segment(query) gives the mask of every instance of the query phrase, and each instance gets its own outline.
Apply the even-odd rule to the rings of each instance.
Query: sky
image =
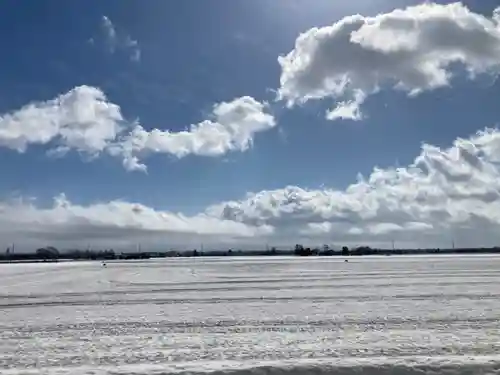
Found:
[[[414,247],[489,246],[500,245],[500,105],[500,8],[495,0],[452,2],[394,0],[337,2],[332,0],[176,1],[149,0],[65,2],[50,0],[22,2],[7,0],[0,3],[1,45],[4,54],[0,85],[0,245],[25,251],[49,245],[64,249],[79,247],[134,249],[138,244],[149,249],[204,248],[291,248],[294,244],[342,246]]]

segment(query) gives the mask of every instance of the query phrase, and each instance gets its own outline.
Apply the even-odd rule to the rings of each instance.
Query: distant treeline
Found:
[[[493,254],[500,253],[500,247],[482,248],[456,248],[408,249],[384,249],[372,248],[368,246],[363,246],[350,249],[345,246],[339,250],[331,249],[326,245],[321,248],[304,247],[303,245],[297,244],[293,250],[279,250],[274,247],[267,250],[236,250],[202,251],[194,250],[180,251],[115,253],[113,249],[103,250],[70,250],[62,252],[53,247],[49,247],[41,248],[32,253],[15,253],[8,249],[4,254],[0,254],[0,262],[19,261],[40,261],[77,260],[124,260],[158,258],[181,257],[189,257],[238,256],[282,256],[286,255],[305,256],[338,256],[389,255],[432,254]]]
[[[375,255],[384,255],[388,256],[393,255],[407,255],[430,254],[493,254],[500,253],[500,247],[480,248],[439,248],[391,249],[372,248],[368,246],[362,246],[350,249],[345,246],[340,250],[336,250],[330,249],[326,246],[321,249],[315,248],[304,247],[298,244],[295,247],[293,254],[299,256],[352,256]]]

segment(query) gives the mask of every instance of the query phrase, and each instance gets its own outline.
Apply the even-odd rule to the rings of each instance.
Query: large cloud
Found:
[[[387,87],[405,91],[411,95],[449,85],[452,74],[453,63],[460,63],[468,70],[470,79],[483,72],[497,72],[500,68],[500,11],[496,10],[491,18],[471,12],[468,8],[460,3],[445,5],[425,3],[373,17],[349,16],[331,26],[311,29],[297,37],[294,49],[285,56],[278,57],[282,70],[280,81],[279,98],[286,100],[290,105],[331,96],[338,101],[337,107],[326,113],[328,119],[347,118],[357,120],[363,118],[359,108],[367,96]]]
[[[54,142],[59,153],[72,149],[93,155],[97,154],[105,149],[110,141],[114,140],[123,129],[123,119],[120,108],[115,104],[108,102],[103,92],[97,88],[86,86],[79,86],[56,98],[45,102],[35,102],[27,105],[16,111],[0,116],[0,146],[11,148],[24,153],[30,144],[47,144]]]
[[[367,178],[359,176],[358,181],[343,191],[331,189],[311,190],[293,186],[250,194],[243,200],[225,202],[208,208],[207,212],[214,216],[251,225],[271,225],[282,238],[297,239],[297,233],[309,237],[314,244],[320,241],[381,244],[387,246],[393,238],[402,244],[449,246],[453,237],[459,245],[490,244],[500,243],[500,131],[488,128],[468,139],[457,139],[451,148],[443,149],[427,144],[423,145],[420,155],[406,168],[375,169]]]
[[[50,208],[37,207],[33,201],[20,200],[0,203],[0,234],[4,241],[13,240],[34,244],[45,243],[60,245],[75,244],[81,246],[92,240],[96,245],[133,246],[140,241],[156,247],[164,247],[170,244],[197,246],[202,242],[216,246],[263,247],[265,243],[289,247],[300,241],[313,245],[324,243],[342,245],[366,244],[389,247],[394,239],[397,246],[450,246],[453,238],[457,246],[500,245],[500,130],[486,129],[467,139],[458,139],[446,150],[425,143],[420,153],[408,167],[376,169],[368,177],[359,176],[357,181],[343,190],[328,189],[314,190],[292,186],[249,194],[241,200],[221,202],[210,206],[198,214],[191,216],[158,210],[138,204],[121,201],[104,202],[83,206],[72,203],[64,196],[57,197]]]
[[[70,246],[84,246],[88,243],[121,247],[126,246],[133,247],[140,241],[156,248],[182,244],[199,246],[200,241],[221,244],[239,241],[272,233],[273,228],[269,226],[252,226],[237,222],[216,218],[203,213],[193,216],[188,216],[178,213],[157,210],[140,204],[121,201],[114,201],[83,206],[70,202],[63,194],[54,199],[53,205],[48,208],[37,207],[32,200],[20,199],[0,203],[0,233],[4,242],[17,242],[18,247],[40,246],[47,243],[65,247]]]
[[[103,152],[122,158],[126,168],[130,170],[145,170],[146,166],[139,161],[139,157],[151,152],[170,154],[181,157],[191,154],[210,156],[218,156],[234,150],[244,151],[250,147],[255,133],[267,130],[275,126],[275,121],[273,116],[265,112],[265,105],[248,96],[237,98],[232,101],[219,103],[214,106],[211,118],[191,126],[188,130],[177,132],[157,129],[145,130],[141,125],[128,123],[123,117],[119,106],[110,102],[99,88],[86,86],[79,86],[66,93],[45,102],[34,102],[12,112],[0,116],[0,146],[7,147],[24,153],[28,146],[34,144],[51,145],[50,153],[60,155],[72,150],[94,157]]]

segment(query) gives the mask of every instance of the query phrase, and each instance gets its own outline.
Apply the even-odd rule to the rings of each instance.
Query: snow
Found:
[[[161,374],[176,373],[203,374],[392,374],[500,374],[500,256],[483,256],[430,256],[352,257],[347,264],[341,257],[288,258],[284,257],[241,257],[161,259],[142,261],[111,261],[103,268],[99,262],[74,262],[35,264],[0,264],[0,374],[95,374]]]

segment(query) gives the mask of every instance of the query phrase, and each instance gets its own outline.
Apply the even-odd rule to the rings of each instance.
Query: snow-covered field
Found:
[[[339,258],[195,258],[118,262],[109,262],[106,269],[96,262],[0,265],[0,374],[133,374],[200,373],[228,374],[421,374],[500,374],[500,257],[490,256],[352,257],[348,263]]]

